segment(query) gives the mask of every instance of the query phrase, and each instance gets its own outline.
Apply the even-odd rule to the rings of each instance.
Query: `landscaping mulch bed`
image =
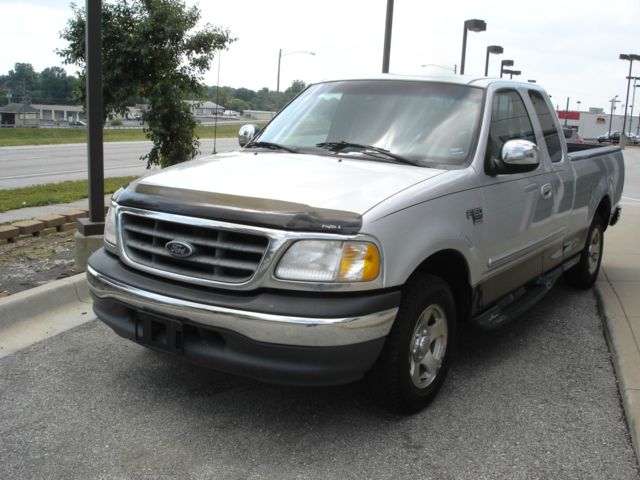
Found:
[[[74,268],[75,246],[74,231],[69,231],[38,237],[30,236],[18,238],[14,243],[8,243],[0,244],[0,298],[25,290],[62,278],[81,273]]]

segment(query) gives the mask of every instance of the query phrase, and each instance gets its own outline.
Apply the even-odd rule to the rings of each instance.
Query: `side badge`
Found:
[[[478,223],[482,223],[483,219],[483,211],[481,207],[477,207],[477,208],[470,209],[466,211],[466,218],[468,219],[472,219],[474,225]]]

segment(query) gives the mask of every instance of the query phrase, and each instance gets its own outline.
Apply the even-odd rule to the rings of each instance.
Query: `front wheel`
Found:
[[[449,285],[438,277],[426,274],[416,274],[404,288],[399,312],[379,359],[369,373],[368,378],[376,399],[390,409],[407,413],[413,413],[420,410],[433,400],[442,384],[447,373],[454,345],[456,330],[456,316],[454,299]]]
[[[578,288],[585,289],[591,288],[594,284],[597,278],[601,264],[604,244],[604,225],[600,216],[596,214],[593,220],[587,236],[587,242],[580,256],[579,263],[567,271],[565,274],[566,281],[571,285]]]

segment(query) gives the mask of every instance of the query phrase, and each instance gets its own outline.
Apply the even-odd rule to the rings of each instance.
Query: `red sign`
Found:
[[[576,111],[558,111],[558,118],[560,119],[579,120],[580,118],[580,112]]]

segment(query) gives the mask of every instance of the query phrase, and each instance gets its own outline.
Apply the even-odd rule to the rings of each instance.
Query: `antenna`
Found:
[[[216,98],[216,102],[214,122],[214,140],[213,155],[217,154],[216,148],[217,140],[217,129],[218,117],[219,99],[220,77],[220,66],[221,50],[218,50],[218,68],[217,77]]]

